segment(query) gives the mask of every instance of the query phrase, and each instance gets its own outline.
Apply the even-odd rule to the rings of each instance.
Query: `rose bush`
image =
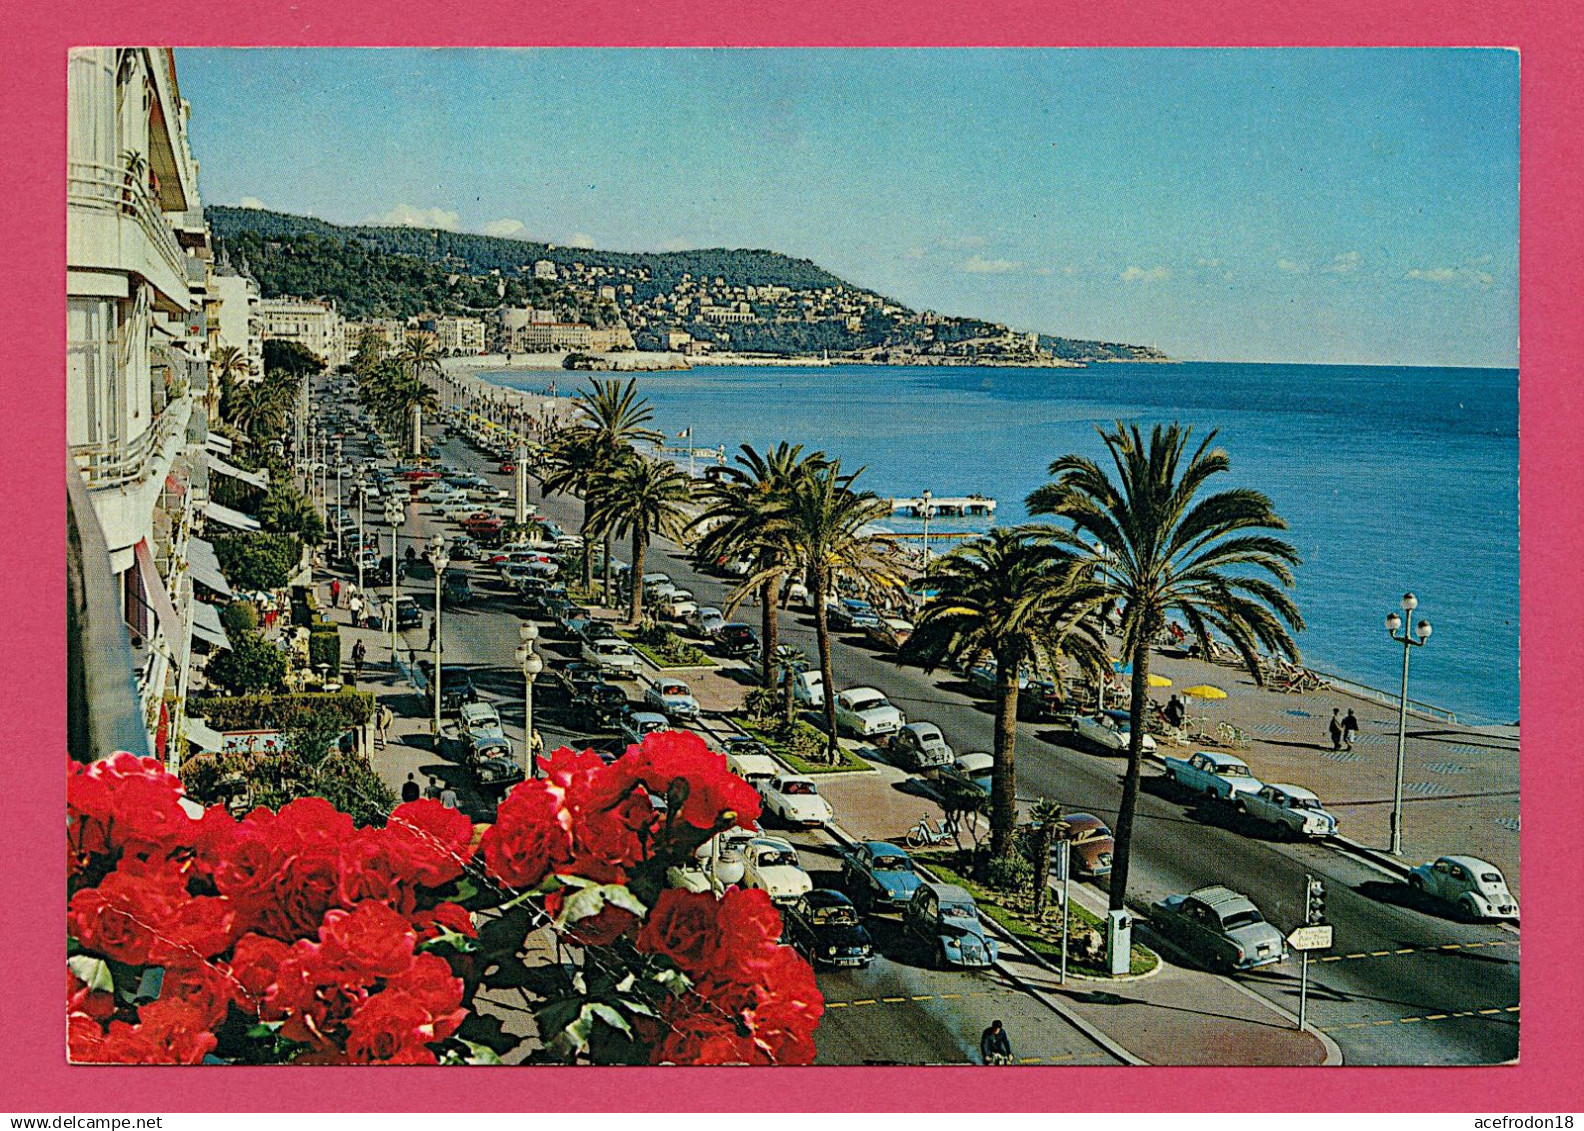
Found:
[[[650,736],[608,766],[592,751],[560,750],[540,761],[545,776],[515,786],[486,827],[431,800],[398,805],[380,826],[363,827],[325,801],[310,797],[235,819],[219,805],[190,816],[178,781],[153,760],[122,754],[69,771],[68,1044],[73,1061],[97,1063],[225,1063],[412,1064],[496,1062],[520,1042],[477,1008],[480,991],[509,990],[534,1002],[539,1042],[522,1059],[548,1062],[810,1064],[823,1005],[808,964],[780,943],[781,919],[763,891],[690,892],[665,887],[667,869],[688,861],[719,832],[759,817],[759,796],[694,735],[668,731]],[[541,931],[583,951],[580,964],[524,958],[562,949],[529,942]]]

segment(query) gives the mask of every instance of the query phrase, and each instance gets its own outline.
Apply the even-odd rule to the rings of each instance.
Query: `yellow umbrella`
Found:
[[[1151,673],[1148,677],[1148,684],[1150,687],[1161,688],[1172,687],[1172,681],[1168,678],[1157,674]]]
[[[1184,695],[1208,700],[1227,699],[1227,692],[1211,685],[1199,685],[1182,690]]]

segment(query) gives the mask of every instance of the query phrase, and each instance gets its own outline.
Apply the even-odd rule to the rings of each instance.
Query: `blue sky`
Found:
[[[919,307],[1004,321],[1020,329],[1156,345],[1183,359],[1514,366],[1517,356],[1518,64],[1515,52],[1458,50],[181,50],[177,61],[206,203],[253,203],[342,223],[404,222],[623,250],[760,246],[812,259],[847,279]]]

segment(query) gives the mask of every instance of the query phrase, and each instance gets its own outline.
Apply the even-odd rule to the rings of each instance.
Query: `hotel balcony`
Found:
[[[126,171],[95,163],[73,161],[68,163],[68,264],[73,268],[137,274],[151,284],[156,292],[156,305],[169,313],[184,313],[190,305],[188,263],[174,233],[143,181]]]

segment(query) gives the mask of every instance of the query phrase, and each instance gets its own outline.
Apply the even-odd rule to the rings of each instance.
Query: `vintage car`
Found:
[[[464,735],[493,735],[498,736],[503,735],[503,728],[497,710],[492,704],[480,700],[461,705],[459,712],[459,722]]]
[[[1464,917],[1471,920],[1486,919],[1519,920],[1519,910],[1517,902],[1508,889],[1502,871],[1491,864],[1473,856],[1444,856],[1416,867],[1408,876],[1408,885],[1430,897],[1451,905]]]
[[[738,738],[725,743],[725,753],[727,766],[730,771],[741,777],[762,794],[765,788],[783,772],[783,768],[770,754],[768,748],[756,740],[749,738]]]
[[[858,906],[867,911],[891,911],[905,907],[923,882],[911,859],[903,849],[884,841],[866,841],[840,852],[842,860],[842,882]]]
[[[1207,886],[1186,894],[1171,895],[1151,906],[1149,922],[1153,930],[1212,968],[1227,971],[1241,971],[1281,962],[1286,958],[1286,944],[1281,932],[1265,920],[1255,905],[1246,897],[1223,886]]]
[[[856,687],[841,692],[836,696],[835,709],[837,730],[859,737],[869,737],[892,734],[901,729],[908,722],[902,711],[891,704],[882,692],[870,687]]]
[[[1131,739],[1131,726],[1128,711],[1106,710],[1090,715],[1080,716],[1074,720],[1074,730],[1081,740],[1108,753],[1125,753],[1129,751]],[[1145,733],[1142,740],[1142,750],[1146,755],[1155,753],[1156,745],[1151,735]]]
[[[952,763],[937,770],[935,776],[939,782],[954,781],[970,785],[988,796],[991,789],[991,777],[994,764],[994,756],[987,752],[969,752],[957,756]]]
[[[1111,874],[1114,839],[1111,831],[1101,819],[1089,813],[1079,812],[1065,815],[1058,827],[1058,838],[1070,843],[1070,864],[1074,877],[1094,878]],[[1053,855],[1058,849],[1053,845]]]
[[[729,622],[724,624],[712,635],[721,654],[731,657],[744,657],[751,656],[758,651],[760,642],[757,632],[752,626],[738,622]]]
[[[498,734],[479,734],[469,733],[463,744],[465,763],[472,769],[481,785],[491,789],[502,788],[524,780],[525,772],[522,766],[515,760],[509,740]]]
[[[583,684],[571,698],[571,707],[583,726],[591,730],[601,730],[613,728],[631,707],[625,690],[602,681]]]
[[[1241,795],[1258,793],[1264,783],[1254,776],[1246,763],[1234,755],[1211,751],[1198,751],[1186,759],[1173,756],[1165,757],[1166,776],[1185,789],[1216,799],[1231,802],[1238,800]]]
[[[778,837],[761,837],[752,841],[745,853],[743,884],[749,888],[758,888],[767,892],[774,904],[791,904],[812,889],[812,880],[801,867],[796,851],[788,841]]]
[[[893,758],[903,768],[927,774],[953,764],[955,754],[945,740],[938,726],[934,723],[921,721],[906,724],[893,736],[889,749]]]
[[[671,729],[671,722],[663,715],[651,712],[638,711],[628,713],[624,718],[620,727],[621,738],[629,744],[640,744],[645,735]]]
[[[814,965],[865,967],[874,957],[872,938],[862,924],[857,910],[845,894],[831,889],[814,889],[805,894],[784,911],[785,937],[790,944],[803,952]]]
[[[914,893],[903,912],[903,926],[926,946],[939,966],[986,967],[993,965],[998,957],[998,946],[981,922],[973,896],[960,886],[924,882]]]
[[[1239,793],[1238,803],[1253,818],[1274,826],[1293,837],[1321,837],[1333,835],[1337,829],[1337,819],[1326,810],[1313,792],[1300,786],[1266,782],[1258,791]]]
[[[623,640],[601,639],[583,642],[580,654],[583,660],[594,665],[604,672],[627,678],[635,676],[641,665],[638,654]]]
[[[686,683],[673,677],[661,676],[647,688],[644,695],[644,701],[650,708],[674,719],[698,719],[701,707]]]
[[[788,825],[820,826],[831,820],[833,815],[830,803],[820,796],[813,780],[802,775],[780,774],[763,787],[764,811]]]

